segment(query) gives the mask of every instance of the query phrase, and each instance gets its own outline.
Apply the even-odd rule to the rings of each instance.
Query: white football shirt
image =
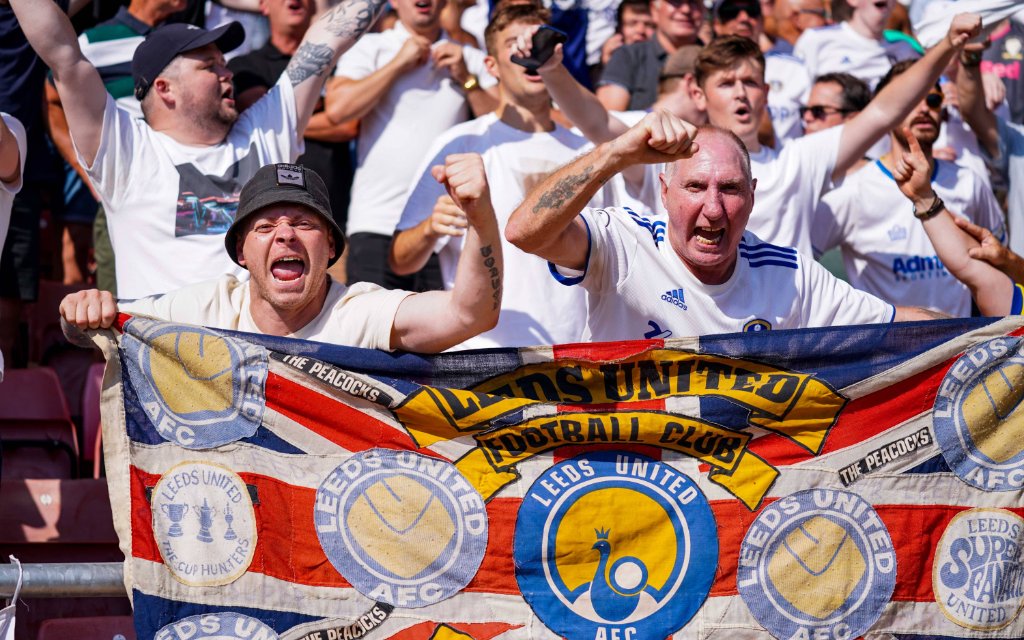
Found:
[[[725,284],[707,285],[697,280],[668,243],[666,223],[644,218],[625,208],[585,209],[581,215],[588,228],[590,243],[588,262],[582,273],[551,266],[552,275],[565,285],[580,285],[589,292],[589,311],[584,341],[607,341],[694,336],[710,334],[890,322],[894,317],[894,307],[865,292],[857,291],[793,249],[771,245],[747,231],[740,242],[735,270]]]
[[[816,254],[840,246],[850,283],[858,289],[864,290],[894,304],[925,307],[959,317],[971,316],[971,296],[968,288],[948,272],[937,255],[921,223],[913,215],[913,206],[901,192],[887,169],[877,160],[847,177],[843,185],[825,196],[815,220],[812,236]],[[1001,241],[1005,235],[1001,210],[991,191],[980,177],[971,170],[949,162],[937,161],[931,183],[937,195],[943,199],[948,210],[991,230]]]
[[[804,31],[794,45],[794,54],[805,62],[812,80],[825,73],[836,72],[848,73],[868,83],[872,90],[895,62],[906,59],[916,59],[920,56],[909,43],[902,41],[875,40],[857,33],[846,21],[839,24]]]

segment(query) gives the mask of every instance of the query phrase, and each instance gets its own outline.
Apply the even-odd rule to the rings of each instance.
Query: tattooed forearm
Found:
[[[489,270],[489,274],[491,281],[492,294],[493,305],[492,309],[496,310],[500,308],[502,293],[502,280],[500,270],[496,265],[496,261],[493,255],[493,250],[490,244],[480,248],[480,252],[483,259],[483,264],[485,268]]]
[[[538,199],[533,209],[533,214],[540,214],[544,210],[557,209],[576,196],[582,187],[586,186],[591,180],[594,172],[593,167],[587,166],[580,173],[564,177],[543,193]]]
[[[334,52],[332,48],[326,45],[309,42],[304,42],[295,53],[287,66],[286,71],[293,87],[297,86],[310,77],[321,75],[330,68],[334,58]]]
[[[385,4],[385,0],[351,0],[330,10],[324,17],[323,25],[326,31],[337,37],[357,37],[363,34],[373,23],[375,18]]]

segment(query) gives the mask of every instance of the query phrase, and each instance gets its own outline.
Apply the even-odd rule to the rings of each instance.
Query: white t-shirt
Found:
[[[397,228],[402,230],[414,227],[429,216],[438,197],[444,194],[444,189],[429,173],[430,166],[443,162],[447,154],[473,152],[482,154],[499,229],[504,229],[512,213],[536,184],[592,146],[585,138],[558,126],[550,133],[534,133],[518,130],[502,122],[492,113],[452,128],[436,141],[421,167]],[[585,291],[561,286],[550,277],[546,261],[513,246],[502,238],[504,274],[502,305],[498,326],[464,343],[459,348],[517,347],[578,341],[585,321]],[[446,288],[452,288],[463,239],[445,236],[435,246]],[[592,201],[598,206],[609,204],[612,195],[604,188]]]
[[[400,304],[412,292],[397,290],[387,290],[371,283],[360,283],[347,287],[332,280],[322,311],[309,323],[288,337],[356,347],[389,350],[394,317]],[[223,275],[218,278],[195,284],[161,295],[128,301],[119,301],[119,309],[129,314],[150,316],[168,321],[262,334],[250,316],[250,288],[247,281],[240,281],[232,275]]]
[[[876,161],[847,177],[842,186],[824,197],[813,226],[813,244],[817,253],[839,246],[851,285],[895,304],[925,307],[959,317],[971,315],[971,297],[969,289],[944,268],[920,221],[914,218],[911,205],[883,165]],[[937,160],[932,185],[937,195],[942,198],[950,212],[961,215],[990,230],[1000,239],[1005,237],[1002,212],[992,193],[981,178],[971,170],[952,163]]]
[[[754,196],[754,205],[746,228],[765,242],[787,247],[795,247],[807,258],[813,257],[810,235],[811,222],[821,197],[832,185],[831,175],[835,166],[842,133],[842,125],[789,141],[777,150],[764,145],[760,151],[751,155],[752,177],[757,181]],[[655,217],[662,218],[667,213],[661,200],[659,175],[664,169],[664,164],[648,165],[641,192],[635,196],[656,213]]]
[[[812,84],[806,66],[799,58],[774,49],[765,55],[765,81],[770,87],[768,95],[768,107],[776,137],[784,142],[803,136],[803,127],[798,108],[805,103]]]
[[[811,80],[829,72],[845,72],[864,80],[873,89],[894,63],[906,59],[916,59],[920,56],[909,43],[899,40],[893,42],[875,40],[859,34],[846,21],[841,24],[805,30],[794,45],[794,55],[805,61]]]
[[[0,112],[0,116],[7,127],[14,135],[19,153],[19,174],[16,180],[11,183],[0,182],[0,255],[2,255],[3,248],[9,227],[14,196],[20,191],[22,184],[22,176],[25,164],[26,151],[27,147],[25,128],[17,118],[6,113]],[[0,354],[0,381],[3,380],[4,363],[2,351]]]
[[[470,117],[470,111],[462,87],[451,80],[448,73],[429,62],[401,76],[361,120],[357,148],[358,162],[352,187],[346,234],[365,232],[391,236],[407,198],[407,189],[433,140],[444,131]],[[393,29],[380,33],[365,35],[341,57],[334,75],[357,80],[367,77],[392,60],[410,35],[400,22]],[[481,87],[491,87],[497,82],[484,68],[484,53],[472,47],[463,46],[464,59],[469,72],[477,76]],[[436,46],[447,39],[443,33]]]
[[[746,231],[739,246],[736,267],[731,277],[721,285],[706,285],[697,280],[671,247],[664,222],[653,222],[623,208],[587,209],[581,214],[588,227],[590,243],[588,262],[583,273],[552,267],[552,274],[566,285],[579,284],[589,292],[589,316],[583,340],[605,341],[694,336],[709,334],[889,322],[894,318],[894,307],[835,278],[816,262],[800,256],[792,248],[770,245]]]
[[[288,75],[282,73],[281,80],[262,98],[242,113],[224,141],[216,145],[198,146],[183,145],[117,106],[108,94],[99,149],[91,167],[78,155],[104,204],[114,251],[118,293],[127,299],[162,293],[227,273],[247,278],[247,272],[230,260],[224,248],[224,235],[234,218],[241,188],[263,164],[294,161],[303,151],[303,139],[297,135],[295,101]]]

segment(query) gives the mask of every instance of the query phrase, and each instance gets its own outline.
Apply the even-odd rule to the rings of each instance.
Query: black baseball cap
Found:
[[[266,207],[276,204],[287,203],[304,205],[318,214],[327,222],[335,240],[335,256],[328,261],[328,266],[333,265],[341,255],[345,245],[344,234],[333,216],[326,184],[315,171],[301,165],[279,163],[263,166],[242,188],[234,221],[225,236],[225,247],[232,260],[238,264],[236,252],[238,233],[245,219]]]
[[[132,62],[132,74],[134,85],[134,95],[140,101],[145,97],[156,78],[178,54],[214,43],[225,54],[241,45],[245,38],[244,27],[238,22],[230,22],[214,29],[208,30],[187,23],[177,23],[160,26],[149,33],[144,41],[136,48]]]

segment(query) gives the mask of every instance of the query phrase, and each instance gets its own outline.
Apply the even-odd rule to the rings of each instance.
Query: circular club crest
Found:
[[[270,627],[255,618],[232,612],[203,614],[188,617],[162,627],[154,636],[157,640],[251,640],[255,639],[266,640],[278,640],[278,635]]]
[[[314,518],[320,543],[331,563],[354,588],[367,597],[402,608],[418,608],[446,599],[464,588],[477,572],[486,549],[488,531],[485,505],[479,493],[451,463],[406,451],[372,449],[353,456],[334,470],[317,490]]]
[[[933,590],[936,600],[946,617],[962,627],[983,631],[1003,629],[1016,619],[1024,603],[1024,571],[1020,568],[1024,555],[1024,519],[1007,510],[980,508],[961,512],[952,519],[942,536],[936,549],[933,571]]]
[[[856,494],[844,491],[817,489],[797,492],[765,507],[747,530],[740,549],[737,582],[739,593],[754,617],[765,629],[777,638],[854,638],[864,633],[878,618],[893,593],[896,576],[895,552],[887,529],[871,505]]]
[[[245,573],[253,558],[257,539],[256,517],[247,486],[238,475],[225,467],[201,462],[185,462],[168,470],[152,490],[151,505],[154,536],[165,564],[176,579],[190,586],[217,586],[231,583]]]
[[[625,452],[607,451],[582,455],[551,467],[533,483],[518,512],[514,541],[516,577],[523,596],[546,626],[568,640],[665,638],[683,627],[703,603],[709,592],[717,566],[718,545],[716,524],[705,496],[689,478],[675,468],[645,456]]]
[[[943,379],[933,405],[932,416],[936,439],[946,463],[961,480],[977,488],[988,491],[1012,491],[1024,488],[1024,357],[1021,338],[1001,337],[981,344],[969,350],[955,362]]]
[[[133,318],[131,324],[141,335],[141,339],[125,332],[122,342],[128,376],[151,423],[162,438],[185,448],[194,450],[212,448],[253,435],[260,426],[265,404],[264,385],[269,367],[266,349],[198,327],[186,327]]]

